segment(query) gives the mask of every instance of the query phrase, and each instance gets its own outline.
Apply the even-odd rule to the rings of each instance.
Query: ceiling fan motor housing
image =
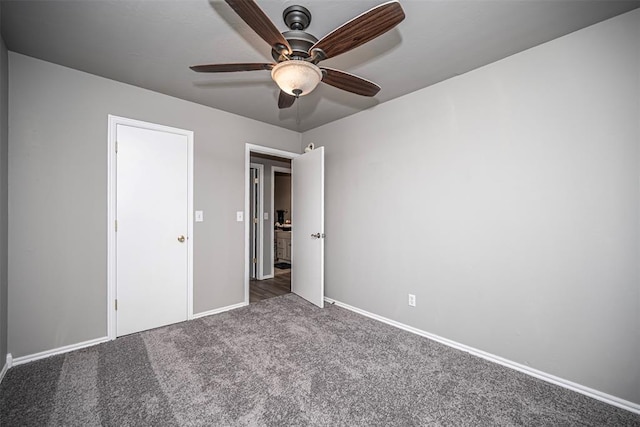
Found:
[[[289,59],[305,59],[309,57],[308,51],[318,40],[316,37],[302,30],[290,30],[282,33],[290,45],[292,52]],[[272,56],[278,63],[283,59],[278,51],[272,48]]]
[[[308,51],[318,40],[316,37],[304,31],[311,22],[311,14],[309,10],[302,6],[297,5],[293,5],[286,8],[283,12],[283,19],[285,23],[291,30],[282,33],[285,38],[288,42],[291,48],[292,52],[289,59],[305,59],[309,57]],[[272,48],[272,56],[278,63],[284,59],[278,51]]]

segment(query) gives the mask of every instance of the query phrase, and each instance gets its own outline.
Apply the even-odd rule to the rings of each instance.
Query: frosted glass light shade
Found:
[[[288,60],[278,64],[272,69],[271,74],[273,80],[275,81],[282,91],[294,96],[303,96],[313,91],[322,78],[322,72],[316,65],[302,60]],[[296,90],[301,92],[296,94]]]

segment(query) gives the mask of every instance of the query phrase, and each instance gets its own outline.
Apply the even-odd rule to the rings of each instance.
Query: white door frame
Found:
[[[250,197],[249,190],[251,161],[250,160],[251,153],[258,153],[290,159],[300,156],[300,154],[254,144],[246,143],[245,146],[245,183],[244,187],[245,195],[244,218],[250,218]],[[245,220],[245,251],[244,292],[245,296],[244,300],[245,304],[249,305],[249,278],[250,268],[249,263],[250,243],[249,220]],[[273,219],[273,210],[271,217]]]
[[[145,129],[177,134],[187,137],[188,153],[188,191],[187,195],[188,199],[187,206],[188,217],[187,226],[187,302],[188,306],[187,315],[188,320],[193,319],[193,158],[194,136],[193,131],[185,130],[112,115],[108,115],[108,146],[107,209],[107,290],[107,335],[110,340],[116,339],[116,323],[117,319],[115,305],[117,285],[116,280],[117,275],[116,264],[116,231],[115,227],[116,217],[117,164],[116,147],[117,125],[125,125]]]
[[[275,173],[278,172],[287,173],[291,176],[291,169],[277,166],[272,166],[271,171],[271,210],[270,214],[272,219],[272,224],[275,217],[275,208],[274,204],[275,200]],[[271,245],[274,246],[275,232],[274,227],[271,227]],[[272,249],[272,256],[271,263],[272,269],[274,269],[273,265],[275,261],[276,254],[274,249]],[[275,276],[275,271],[273,271],[273,276]]]
[[[264,182],[263,184],[264,176],[264,164],[252,163],[250,165],[250,169],[253,168],[257,169],[258,175],[258,201],[256,209],[258,212],[257,232],[257,252],[256,275],[256,279],[260,280],[264,279],[263,261],[264,253],[263,247],[264,243],[263,227],[264,221],[263,213],[264,211]]]

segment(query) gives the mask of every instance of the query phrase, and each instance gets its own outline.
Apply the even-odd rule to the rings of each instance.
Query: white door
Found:
[[[292,292],[322,308],[324,304],[324,147],[319,147],[292,160],[292,259],[291,288]]]
[[[188,139],[185,135],[119,124],[117,128],[116,235],[116,296],[117,300],[116,323],[117,336],[128,334],[186,320],[188,313],[188,251],[187,238],[189,214],[188,195]]]

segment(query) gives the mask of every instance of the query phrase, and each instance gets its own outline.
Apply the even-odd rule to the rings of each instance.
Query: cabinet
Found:
[[[276,261],[291,261],[291,231],[276,231],[275,236],[275,257]]]

